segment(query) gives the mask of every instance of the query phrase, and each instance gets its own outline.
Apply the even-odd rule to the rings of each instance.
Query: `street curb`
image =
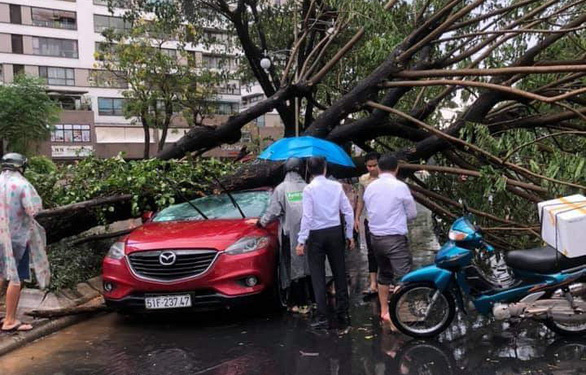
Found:
[[[68,316],[49,321],[35,328],[29,332],[15,334],[7,340],[1,340],[5,342],[0,342],[0,357],[10,352],[36,340],[51,334],[60,330],[89,318],[89,317],[96,314],[86,314],[84,315]],[[0,335],[10,335],[6,333],[0,333]]]

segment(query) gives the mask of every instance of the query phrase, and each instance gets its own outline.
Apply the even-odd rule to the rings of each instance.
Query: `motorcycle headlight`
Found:
[[[118,260],[124,257],[125,243],[123,242],[115,242],[110,248],[106,256],[108,258],[114,259]]]
[[[244,237],[240,239],[228,247],[225,251],[226,254],[233,255],[241,254],[250,252],[255,251],[262,248],[267,246],[269,242],[269,238],[262,236],[260,237]]]
[[[468,236],[466,233],[455,230],[450,230],[448,236],[450,240],[455,241],[461,241],[465,240]]]

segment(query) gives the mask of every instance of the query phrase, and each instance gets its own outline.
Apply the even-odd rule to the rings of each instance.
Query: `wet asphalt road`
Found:
[[[178,315],[128,319],[114,314],[100,315],[50,336],[0,358],[0,375],[53,375],[88,374],[97,375],[204,374],[208,375],[325,374],[335,375],[350,374],[421,374],[430,375],[463,374],[586,374],[586,338],[576,340],[560,339],[538,324],[524,323],[519,327],[510,327],[505,323],[491,322],[475,316],[461,317],[436,341],[419,341],[382,332],[377,320],[378,308],[375,299],[364,300],[359,292],[364,288],[365,253],[353,252],[349,258],[351,280],[353,328],[349,334],[339,337],[333,333],[319,335],[308,331],[306,318],[289,314],[267,315],[256,305],[244,310],[202,314]],[[436,247],[427,224],[420,222],[413,230],[412,246],[417,264],[428,263],[433,256],[431,249]]]

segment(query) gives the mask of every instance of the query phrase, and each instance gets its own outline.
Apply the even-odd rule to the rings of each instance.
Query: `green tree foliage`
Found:
[[[141,212],[149,210],[155,211],[174,203],[183,197],[192,198],[209,194],[215,178],[219,178],[233,171],[233,165],[228,162],[222,162],[216,159],[199,159],[180,161],[163,161],[156,159],[125,161],[121,156],[103,159],[91,156],[73,164],[54,166],[40,158],[32,158],[30,169],[26,172],[26,176],[36,188],[43,200],[44,208],[51,208],[98,198],[121,194],[132,194],[132,213],[138,216]],[[105,206],[105,210],[111,209]]]
[[[32,147],[34,143],[46,140],[50,134],[51,126],[57,122],[60,109],[56,104],[47,94],[46,88],[40,79],[19,74],[11,84],[0,85],[0,143],[4,142],[7,150],[30,155],[33,151]]]

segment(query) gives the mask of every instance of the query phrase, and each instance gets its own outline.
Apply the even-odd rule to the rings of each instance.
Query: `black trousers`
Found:
[[[345,240],[343,231],[341,226],[309,231],[308,246],[307,253],[312,283],[317,307],[318,317],[323,318],[327,317],[327,297],[326,292],[325,259],[327,258],[330,264],[334,278],[336,293],[336,316],[342,317],[348,314],[349,304],[349,299],[346,275],[345,254]]]
[[[378,270],[378,266],[376,258],[374,254],[369,227],[369,223],[368,220],[365,220],[364,225],[365,231],[365,235],[367,250],[368,269],[369,273],[376,273]]]

